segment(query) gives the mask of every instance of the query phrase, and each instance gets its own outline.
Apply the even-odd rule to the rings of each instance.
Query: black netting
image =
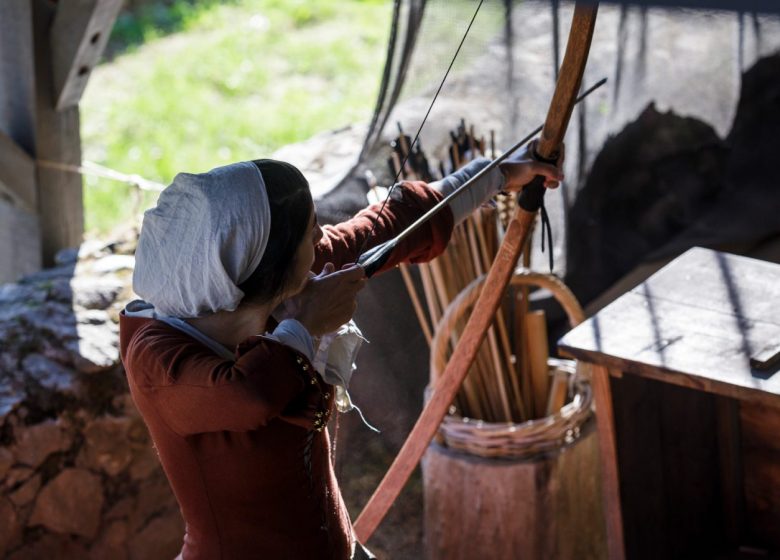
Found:
[[[776,52],[780,46],[780,17],[743,12],[618,5],[601,5],[583,88],[606,76],[610,82],[576,109],[566,137],[567,151],[564,187],[546,197],[553,226],[557,272],[564,273],[572,238],[568,215],[588,180],[591,167],[609,139],[650,110],[695,119],[710,127],[721,141],[729,136],[740,97],[742,74],[760,58]],[[450,133],[462,119],[475,126],[477,136],[494,133],[498,148],[508,146],[544,120],[567,39],[573,8],[573,2],[486,0],[419,140],[434,169],[438,160],[446,161]],[[359,162],[350,179],[361,182],[366,170],[372,171],[381,185],[393,181],[387,163],[389,141],[398,135],[397,123],[413,138],[478,2],[460,0],[397,0],[386,67],[374,117],[369,128]],[[536,255],[533,264],[543,269],[545,260]],[[654,145],[663,152],[663,137]]]

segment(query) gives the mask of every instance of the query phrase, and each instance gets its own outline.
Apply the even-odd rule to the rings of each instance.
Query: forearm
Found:
[[[455,224],[462,222],[477,208],[492,198],[504,188],[505,180],[503,173],[496,167],[484,175],[472,185],[455,196],[449,203],[454,219]],[[491,160],[484,158],[478,158],[457,171],[438,181],[430,183],[430,187],[441,193],[444,197],[448,196],[468,181],[488,165]]]

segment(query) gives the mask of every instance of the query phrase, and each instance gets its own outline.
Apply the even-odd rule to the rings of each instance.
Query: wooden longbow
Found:
[[[420,461],[437,430],[473,362],[494,317],[543,200],[545,190],[542,177],[537,177],[520,193],[519,202],[477,302],[447,366],[433,388],[432,395],[397,456],[355,523],[354,528],[358,540],[366,542],[381,522]],[[556,161],[569,122],[585,68],[596,20],[598,3],[576,2],[566,50],[553,96],[537,147],[537,158],[546,161]]]

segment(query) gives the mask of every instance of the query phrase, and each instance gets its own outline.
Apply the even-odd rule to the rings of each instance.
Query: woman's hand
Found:
[[[536,140],[508,158],[505,162],[501,163],[499,167],[505,178],[504,190],[508,192],[519,192],[526,185],[533,180],[536,175],[540,175],[545,178],[544,187],[549,188],[557,188],[564,176],[561,170],[564,159],[564,148],[562,144],[557,166],[537,161],[532,157],[536,146]]]
[[[333,263],[327,263],[320,274],[312,277],[308,280],[301,292],[295,296],[295,303],[292,317],[302,323],[313,336],[320,336],[334,331],[352,318],[357,306],[357,294],[364,286],[367,279],[361,266],[349,264],[336,273]]]

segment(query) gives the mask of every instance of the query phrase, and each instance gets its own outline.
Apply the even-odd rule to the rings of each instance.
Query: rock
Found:
[[[70,468],[64,470],[46,485],[38,495],[32,515],[27,526],[42,525],[55,532],[77,534],[91,539],[95,537],[100,523],[100,515],[104,499],[102,487],[99,477],[83,469]]]
[[[20,317],[24,317],[36,308],[32,306],[39,305],[35,302],[30,302],[29,304],[25,302],[11,302],[0,305],[0,322],[12,322],[19,319]]]
[[[140,414],[134,402],[130,393],[124,393],[124,394],[116,396],[113,400],[112,404],[116,409],[121,414],[135,418],[140,418]],[[142,421],[140,426],[143,426]],[[146,430],[145,425],[143,430]]]
[[[130,466],[129,473],[132,480],[145,480],[157,471],[161,469],[161,464],[156,451],[150,444],[141,449],[134,458]]]
[[[27,480],[35,473],[34,469],[24,466],[20,466],[9,469],[3,482],[6,489],[10,489],[15,487]]]
[[[15,386],[14,380],[6,378],[0,379],[0,424],[4,423],[5,419],[23,402],[25,397],[24,393],[18,390]]]
[[[74,338],[77,336],[76,325],[76,318],[70,304],[66,304],[56,301],[46,301],[45,303],[33,306],[26,306],[18,311],[19,317],[25,324],[29,328],[49,334],[58,339],[63,339]]]
[[[73,364],[79,372],[90,374],[102,372],[113,367],[119,363],[118,336],[118,328],[112,322],[104,324],[78,324],[78,340],[67,340],[63,346],[69,353]]]
[[[41,303],[45,301],[46,295],[45,291],[40,290],[33,286],[13,283],[11,284],[0,285],[0,305],[4,304],[21,302],[32,303]]]
[[[8,557],[7,560],[37,560],[46,559],[69,560],[82,560],[87,557],[88,552],[81,544],[68,537],[50,534],[43,534],[40,539],[32,543],[27,544]]]
[[[116,476],[128,466],[133,459],[133,451],[127,436],[128,431],[132,423],[132,419],[126,418],[102,417],[91,422],[85,427],[84,434],[85,442],[78,459],[78,464],[96,471],[100,470],[111,476]]]
[[[15,438],[14,453],[18,462],[36,468],[52,453],[68,449],[73,441],[69,433],[65,432],[57,421],[50,420],[36,425],[17,428],[15,432]]]
[[[16,512],[13,506],[7,499],[0,497],[0,557],[5,558],[5,552],[17,545],[21,537],[21,525]]]
[[[69,277],[73,277],[75,270],[75,264],[65,265],[47,269],[22,277],[19,283],[28,284],[32,284],[51,280],[56,278]]]
[[[174,508],[178,510],[178,506],[169,484],[163,475],[144,483],[139,486],[138,496],[136,506],[129,519],[130,528],[131,532],[136,532],[142,527],[148,524],[150,519],[159,515],[167,509]]]
[[[73,279],[70,284],[73,295],[73,303],[86,309],[92,309],[103,310],[108,308],[112,304],[123,289],[124,285],[118,277],[112,275],[110,276],[98,277],[80,276]]]
[[[55,264],[60,265],[65,265],[74,264],[77,262],[79,255],[79,248],[64,248],[55,253],[54,260]]]
[[[89,554],[89,558],[95,560],[103,560],[107,559],[116,560],[126,560],[128,556],[126,546],[129,535],[128,527],[126,521],[113,521],[105,528],[99,538],[90,549]]]
[[[109,520],[127,519],[136,507],[136,499],[129,497],[120,500],[110,507],[104,516],[104,520]]]
[[[9,471],[15,460],[13,453],[11,450],[5,447],[0,447],[0,480],[2,480]]]
[[[18,489],[9,495],[10,500],[18,507],[22,507],[32,502],[41,486],[41,476],[37,474],[28,480]]]
[[[79,248],[78,255],[79,259],[98,258],[109,254],[106,249],[106,243],[103,241],[95,239],[83,241]]]
[[[92,271],[99,274],[109,273],[127,269],[132,270],[135,264],[135,257],[131,255],[109,255],[96,260],[92,265]]]
[[[35,353],[26,356],[22,362],[22,370],[36,380],[40,385],[49,390],[67,393],[74,393],[77,384],[76,373],[69,369],[41,354]]]
[[[171,510],[154,519],[136,535],[131,539],[129,549],[129,556],[131,560],[169,560],[177,556],[181,549],[183,543],[184,523],[177,509]]]

